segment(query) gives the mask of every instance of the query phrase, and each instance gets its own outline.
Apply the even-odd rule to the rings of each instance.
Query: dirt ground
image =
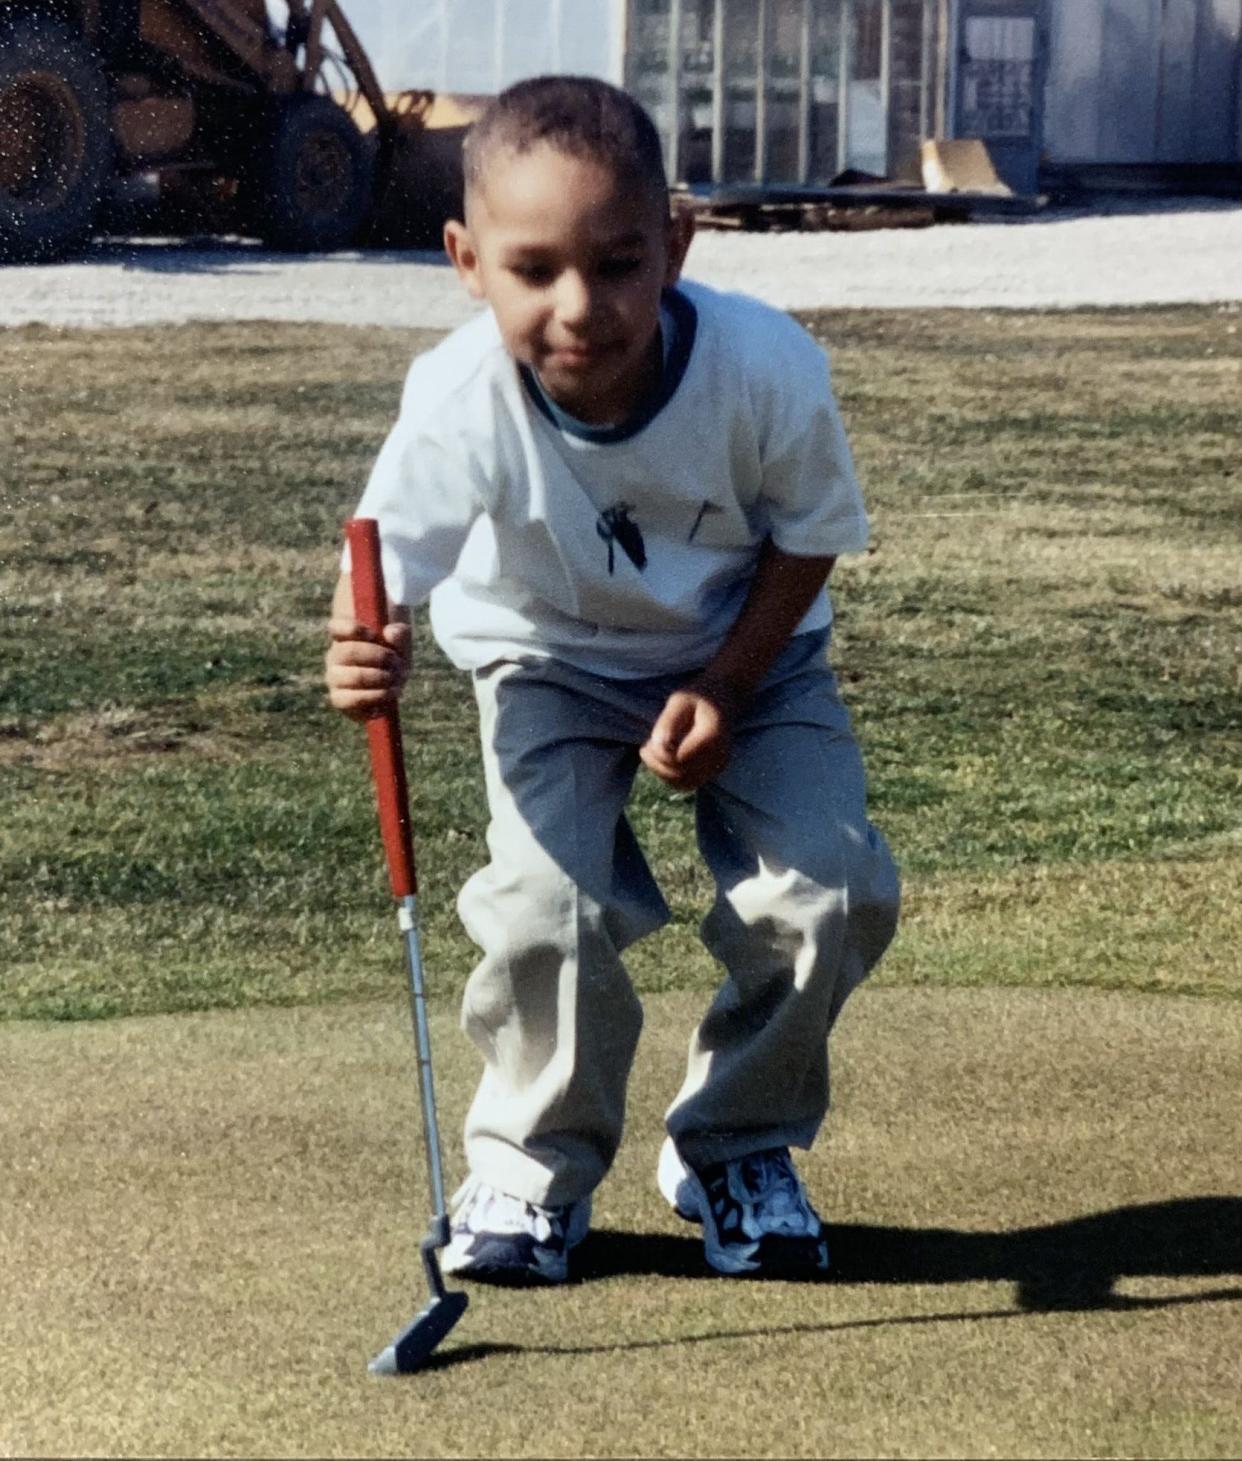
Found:
[[[0,1027],[5,1096],[0,1116],[1,1453],[5,1455],[554,1455],[1233,1456],[1242,1452],[1237,1360],[1242,1334],[1242,1189],[1237,1158],[1242,1005],[1232,1000],[1064,991],[875,989],[857,996],[834,1039],[835,1113],[805,1172],[834,1229],[834,1273],[825,1284],[758,1284],[708,1278],[693,1233],[664,1209],[652,1182],[662,1108],[674,1090],[698,999],[684,994],[650,997],[626,1141],[567,1289],[527,1294],[473,1289],[470,1309],[427,1372],[400,1381],[369,1378],[365,1363],[419,1308],[415,1241],[426,1221],[408,1015],[393,1003]],[[474,1056],[445,1009],[432,1027],[452,1173],[462,1171],[455,1139],[474,1075]]]

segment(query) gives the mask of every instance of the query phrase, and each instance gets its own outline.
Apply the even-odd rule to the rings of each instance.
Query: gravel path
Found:
[[[1242,204],[1205,198],[1127,206],[1115,202],[1093,212],[1051,211],[1036,218],[865,233],[757,234],[702,232],[693,245],[688,274],[720,287],[745,289],[783,308],[846,307],[1054,307],[1242,300]],[[473,307],[438,254],[408,252],[285,257],[242,242],[193,247],[162,242],[109,242],[76,263],[0,268],[0,326],[40,322],[63,326],[108,326],[208,319],[264,319],[448,328],[468,317]]]

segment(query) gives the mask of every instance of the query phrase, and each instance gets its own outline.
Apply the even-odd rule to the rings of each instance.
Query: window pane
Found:
[[[1027,18],[970,17],[967,21],[961,69],[962,125],[964,136],[1025,138],[1031,134],[1033,112],[1035,60],[1035,20]]]
[[[838,170],[839,77],[842,33],[842,0],[817,0],[812,16],[811,99],[810,128],[810,179],[827,184]]]
[[[714,31],[714,0],[683,0],[681,28],[680,165],[680,180],[693,183],[710,181],[711,175],[713,103]]]
[[[852,8],[851,57],[851,73],[857,79],[879,79],[881,72],[882,44],[882,0],[854,0]]]
[[[769,29],[767,43],[766,132],[766,176],[770,181],[791,183],[798,181],[798,143],[801,81],[803,0],[768,0]]]
[[[882,48],[882,0],[853,0],[852,15],[847,140],[847,165],[878,174],[884,174],[887,161],[887,133],[884,99],[881,94]]]
[[[756,69],[758,49],[758,6],[755,0],[727,0],[724,7],[725,94],[724,177],[730,181],[750,181],[754,177],[756,98]]]
[[[925,49],[924,25],[929,13],[922,0],[893,0],[888,135],[888,159],[890,175],[921,182],[920,150],[925,124],[930,127],[930,112],[924,109],[931,102],[926,92],[925,66],[933,60],[930,47]]]
[[[626,87],[651,115],[662,136],[667,138],[670,119],[668,66],[669,60],[669,0],[633,0],[627,45],[626,68]]]

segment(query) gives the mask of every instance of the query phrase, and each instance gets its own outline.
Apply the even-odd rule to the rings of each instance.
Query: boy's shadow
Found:
[[[1016,1284],[1016,1305],[997,1308],[832,1318],[819,1322],[767,1323],[761,1328],[585,1345],[469,1344],[431,1356],[424,1368],[445,1369],[505,1354],[578,1355],[661,1348],[765,1336],[827,1334],[844,1330],[993,1319],[1014,1320],[1033,1313],[1119,1309],[1139,1310],[1242,1300],[1242,1197],[1207,1196],[1123,1207],[1057,1223],[1005,1232],[842,1225],[829,1227],[832,1268],[821,1281],[833,1284],[944,1284],[1005,1280]],[[690,1279],[715,1277],[706,1266],[699,1237],[602,1230],[591,1233],[571,1259],[570,1283],[644,1275]],[[1127,1277],[1216,1278],[1226,1282],[1173,1295],[1143,1298],[1116,1293],[1116,1281]]]
[[[943,1284],[1005,1280],[1016,1284],[1018,1309],[1025,1312],[1159,1306],[1165,1303],[1242,1296],[1242,1196],[1204,1196],[1123,1207],[1047,1225],[1004,1232],[833,1224],[829,1229],[832,1266],[822,1281],[835,1284]],[[570,1278],[576,1282],[643,1274],[682,1278],[709,1277],[699,1237],[597,1230],[575,1252]],[[1226,1290],[1185,1295],[1175,1300],[1129,1298],[1114,1291],[1118,1279],[1149,1276],[1175,1278],[1222,1277],[1240,1281]]]

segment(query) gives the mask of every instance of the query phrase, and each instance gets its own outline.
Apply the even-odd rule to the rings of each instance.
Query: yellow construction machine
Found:
[[[425,93],[385,96],[361,43],[335,0],[0,0],[0,259],[14,261],[61,257],[83,247],[109,201],[156,191],[275,248],[324,251],[353,244],[386,213],[388,237],[402,232],[399,214],[418,205],[412,194],[408,148],[432,99]],[[390,196],[396,179],[402,196]]]

